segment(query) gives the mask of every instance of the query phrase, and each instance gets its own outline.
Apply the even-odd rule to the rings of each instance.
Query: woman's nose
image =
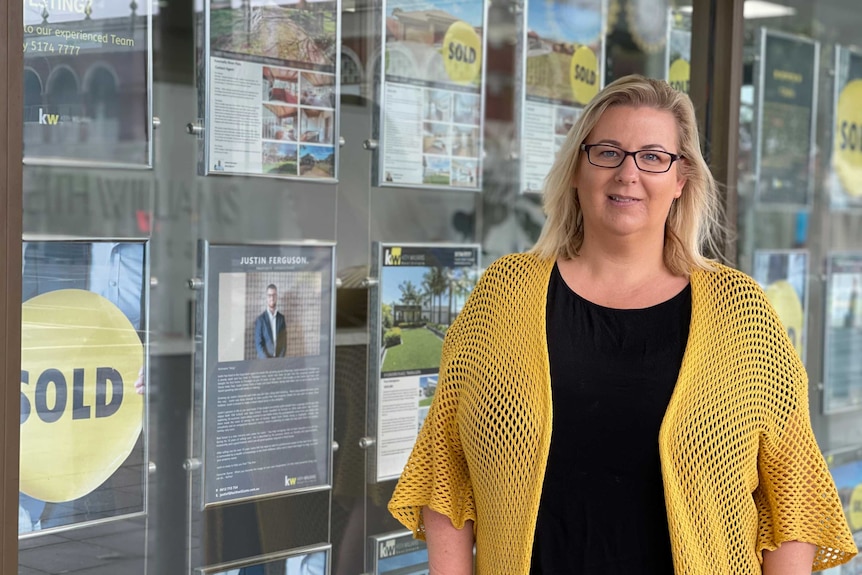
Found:
[[[637,181],[640,171],[637,166],[635,161],[634,156],[626,156],[621,165],[617,167],[615,179],[622,183],[631,183]]]

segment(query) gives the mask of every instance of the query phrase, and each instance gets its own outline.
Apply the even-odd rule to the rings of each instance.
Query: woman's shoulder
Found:
[[[555,261],[540,258],[533,254],[526,252],[519,252],[506,255],[501,257],[488,266],[483,275],[505,277],[509,279],[522,279],[527,281],[540,279],[543,275],[549,273]]]
[[[711,295],[722,298],[734,295],[750,294],[759,297],[763,297],[763,291],[759,284],[749,275],[735,268],[716,262],[712,262],[713,270],[698,270],[692,273],[691,278],[693,287],[698,288],[706,295]]]
[[[513,253],[501,257],[493,262],[483,271],[471,298],[477,302],[499,303],[501,305],[510,305],[537,297],[546,292],[548,282],[554,261],[542,259],[528,253]]]

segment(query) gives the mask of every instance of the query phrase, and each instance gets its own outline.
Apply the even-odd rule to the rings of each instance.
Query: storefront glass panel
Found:
[[[862,365],[859,352],[860,309],[862,226],[859,198],[862,188],[860,128],[862,58],[859,54],[861,17],[855,3],[841,0],[811,2],[745,2],[743,85],[741,95],[738,169],[738,266],[759,281],[777,310],[806,365],[809,376],[811,416],[817,438],[831,468],[858,545],[862,531],[855,509],[858,505],[862,435],[858,408],[862,407]],[[835,573],[857,573],[862,563],[858,560],[836,569]]]
[[[438,357],[389,355],[386,343],[427,336],[421,348],[435,350],[484,265],[534,242],[544,221],[538,189],[548,163],[582,107],[602,85],[631,72],[669,80],[680,90],[690,89],[692,8],[689,2],[626,0],[498,2],[449,0],[433,2],[199,0],[59,2],[25,0],[24,299],[19,574],[326,573],[345,575],[423,569],[423,546],[406,537],[385,509],[399,467],[435,387]],[[381,391],[384,379],[420,390],[398,427],[390,417],[400,401]]]

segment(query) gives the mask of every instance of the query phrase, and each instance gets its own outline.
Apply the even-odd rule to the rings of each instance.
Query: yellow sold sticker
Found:
[[[857,484],[853,491],[850,498],[848,518],[851,528],[854,532],[862,529],[862,484]]]
[[[579,104],[586,105],[599,91],[600,78],[598,68],[598,61],[594,52],[587,46],[581,46],[575,50],[571,60],[570,69],[570,82],[572,91],[575,101]]]
[[[842,90],[838,99],[836,118],[836,125],[834,129],[833,164],[835,170],[844,189],[848,195],[856,197],[862,196],[862,79],[851,80]]]
[[[690,63],[681,57],[672,63],[669,68],[668,79],[670,86],[683,93],[689,93],[690,81]]]
[[[766,287],[765,291],[767,299],[776,311],[797,353],[802,357],[804,344],[803,340],[804,318],[803,306],[798,294],[792,284],[785,280],[779,280]]]
[[[135,329],[123,313],[107,299],[89,291],[69,289],[50,292],[30,299],[22,305],[21,416],[20,491],[43,501],[54,502],[72,501],[93,491],[117,470],[131,452],[141,432],[143,417],[143,397],[135,392],[135,383],[141,373],[143,362],[143,345]]]
[[[447,74],[452,81],[465,84],[471,83],[480,75],[482,63],[482,47],[481,38],[474,28],[464,21],[457,21],[450,26],[444,36],[442,50],[444,65]]]

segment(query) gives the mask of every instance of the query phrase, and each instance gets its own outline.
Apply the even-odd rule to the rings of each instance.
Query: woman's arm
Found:
[[[430,575],[471,575],[473,559],[473,522],[468,519],[462,529],[455,528],[448,517],[425,506],[422,510],[429,558]]]
[[[781,544],[775,551],[763,551],[763,575],[793,575],[810,574],[816,550],[815,545],[808,543],[796,541],[788,541]]]

